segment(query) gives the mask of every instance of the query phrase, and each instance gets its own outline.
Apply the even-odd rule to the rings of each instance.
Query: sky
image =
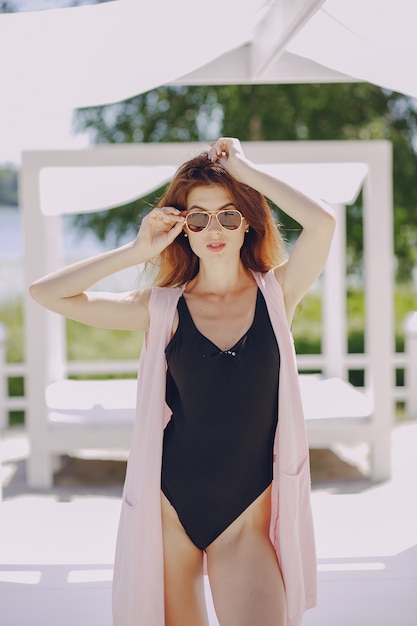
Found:
[[[49,119],[48,123],[39,117],[39,123],[22,123],[19,128],[13,127],[6,124],[1,126],[0,151],[0,166],[10,164],[19,166],[21,158],[22,145],[25,150],[48,149],[74,149],[87,147],[90,143],[89,139],[87,135],[76,135],[71,131],[72,111],[63,112],[52,121]]]
[[[83,148],[89,145],[88,135],[76,135],[71,131],[73,110],[62,111],[52,119],[44,120],[40,111],[37,123],[22,119],[18,127],[1,123],[0,152],[0,165],[11,164],[20,166],[22,145],[28,150],[35,149],[52,149],[56,148],[69,149]],[[72,0],[15,0],[14,4],[19,11],[31,11],[55,8],[64,8],[73,4]],[[78,0],[78,4],[94,4],[94,0]],[[1,114],[1,97],[0,99],[0,116]]]

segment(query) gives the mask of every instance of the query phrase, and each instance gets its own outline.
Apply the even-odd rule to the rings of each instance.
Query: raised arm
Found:
[[[151,211],[143,220],[137,236],[134,241],[126,245],[69,266],[42,278],[33,283],[29,288],[31,296],[44,307],[77,321],[94,326],[124,330],[147,330],[149,323],[148,305],[149,291],[123,293],[89,292],[88,289],[104,278],[121,270],[143,263],[156,256],[176,238],[183,228],[184,219],[177,209],[169,207]]]
[[[297,240],[287,261],[275,269],[275,274],[280,283],[283,290],[288,316],[291,321],[296,306],[321,273],[328,254],[335,226],[335,217],[330,207],[324,203],[312,199],[280,180],[262,171],[253,163],[246,158],[241,147],[239,140],[231,138],[222,138],[213,144],[209,154],[212,160],[217,160],[239,181],[255,189],[271,200],[282,210],[299,223],[302,227],[302,231]]]

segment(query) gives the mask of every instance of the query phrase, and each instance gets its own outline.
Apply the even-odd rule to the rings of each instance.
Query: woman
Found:
[[[30,292],[41,305],[80,322],[113,329],[141,330],[147,332],[138,373],[138,404],[126,479],[117,546],[113,591],[114,626],[208,626],[203,573],[207,571],[220,626],[297,626],[305,609],[315,604],[316,568],[311,514],[308,454],[290,326],[295,307],[322,271],[332,238],[335,220],[329,208],[307,197],[248,162],[237,139],[220,138],[205,153],[181,166],[158,206],[144,218],[136,239],[130,244],[63,269],[32,284]],[[89,286],[126,267],[157,259],[158,274],[153,288],[125,294],[87,292]],[[288,259],[283,261],[281,240],[264,195],[302,225],[302,231]]]

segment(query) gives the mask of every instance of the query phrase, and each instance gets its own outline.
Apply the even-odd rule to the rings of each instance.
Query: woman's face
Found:
[[[207,227],[200,232],[194,232],[185,225],[185,231],[188,236],[191,248],[200,259],[210,261],[226,259],[239,254],[244,241],[245,231],[248,225],[244,217],[239,226],[232,230],[222,227],[216,218],[216,214],[220,211],[230,211],[239,210],[226,189],[219,186],[198,186],[189,193],[187,200],[187,214],[194,213],[207,213],[211,217]],[[241,220],[238,216],[231,214],[234,219]],[[223,223],[228,223],[227,218]]]

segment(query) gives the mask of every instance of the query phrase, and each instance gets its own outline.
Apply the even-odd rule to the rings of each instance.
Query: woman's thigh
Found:
[[[270,488],[269,488],[207,548],[207,564],[214,605],[221,625],[226,626],[284,626],[286,621],[284,585],[276,555],[269,537],[270,513]]]
[[[204,584],[203,553],[190,540],[179,520],[176,512],[162,492],[161,501],[164,554],[165,619],[165,626],[209,626],[205,601]]]

